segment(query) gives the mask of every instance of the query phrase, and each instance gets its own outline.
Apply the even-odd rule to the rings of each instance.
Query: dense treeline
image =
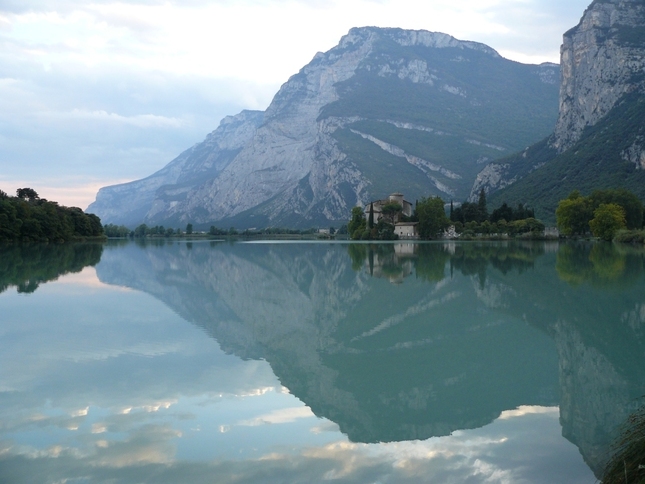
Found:
[[[84,267],[96,265],[100,260],[104,246],[99,243],[73,243],[71,244],[45,244],[11,245],[0,248],[0,293],[11,287],[16,287],[18,292],[25,293],[30,293],[35,291],[41,283],[54,280],[67,273],[80,272]]]
[[[412,217],[406,217],[399,214],[398,219],[403,222],[418,222],[418,236],[423,239],[432,239],[442,237],[444,232],[453,224],[455,233],[465,238],[473,237],[477,235],[492,236],[498,235],[527,236],[534,237],[543,235],[545,227],[542,222],[534,218],[534,211],[520,204],[515,209],[504,203],[490,214],[487,207],[486,194],[482,189],[477,203],[465,202],[455,208],[453,202],[450,203],[449,217],[445,213],[445,202],[439,197],[423,198],[417,202]],[[374,224],[371,215],[367,219],[361,207],[354,207],[348,227],[348,232],[353,240],[388,240],[398,238],[394,232],[394,217],[385,214],[389,204],[382,207],[383,216]]]
[[[591,233],[595,236],[605,240],[612,240],[621,229],[627,229],[638,232],[643,226],[644,206],[637,196],[625,189],[609,189],[607,190],[596,190],[586,197],[582,196],[578,190],[572,191],[566,199],[560,201],[556,210],[556,221],[561,232],[565,235],[585,235]]]
[[[541,221],[535,218],[534,210],[526,207],[520,202],[516,208],[511,207],[505,202],[498,208],[493,210],[489,215],[487,204],[486,193],[482,188],[477,203],[465,202],[455,209],[451,201],[450,208],[450,220],[454,224],[456,232],[463,237],[474,237],[477,233],[485,236],[500,235],[539,237],[544,233],[545,227]]]
[[[240,235],[245,237],[260,236],[294,235],[311,235],[316,234],[320,231],[316,228],[302,229],[291,229],[280,227],[270,227],[259,229],[248,229],[240,231],[233,227],[226,229],[222,229],[215,226],[211,226],[208,233],[209,235],[218,236],[235,236]],[[337,231],[332,227],[330,227],[330,234],[333,235]]]
[[[155,226],[149,226],[145,224],[141,224],[132,230],[125,226],[110,224],[104,226],[104,231],[106,236],[112,238],[124,238],[129,237],[133,238],[190,236],[196,234],[199,236],[242,236],[246,237],[253,236],[294,235],[310,235],[318,233],[318,228],[302,229],[304,230],[275,227],[271,227],[260,229],[248,229],[240,231],[233,227],[226,229],[219,228],[212,225],[207,233],[194,231],[193,224],[188,223],[183,231],[179,228],[175,229],[161,225]],[[347,227],[343,226],[338,231],[338,233],[347,233]],[[330,234],[337,233],[334,228],[330,227]]]
[[[96,215],[84,213],[80,208],[62,206],[55,202],[46,200],[39,197],[36,191],[30,188],[18,188],[15,198],[0,190],[0,242],[61,242],[84,237],[95,237],[103,235],[103,230],[100,219]]]

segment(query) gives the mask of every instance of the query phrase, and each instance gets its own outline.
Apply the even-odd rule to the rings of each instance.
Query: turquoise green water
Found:
[[[152,244],[120,243],[2,249],[0,253],[0,449],[0,483],[101,483],[324,482],[391,483],[408,482],[593,483],[609,453],[612,441],[645,392],[645,253],[604,244],[403,243],[378,245],[323,242],[168,242]]]

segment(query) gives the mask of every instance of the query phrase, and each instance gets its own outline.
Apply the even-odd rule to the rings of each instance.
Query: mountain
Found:
[[[505,201],[512,203],[523,202],[535,208],[537,217],[552,221],[557,203],[575,189],[587,194],[596,188],[626,188],[645,199],[645,6],[641,0],[596,0],[586,10],[579,24],[565,34],[561,51],[562,80],[560,90],[559,116],[553,135],[519,153],[490,164],[477,176],[470,198],[474,199],[482,188],[493,195],[488,200],[493,204]]]
[[[316,54],[312,61],[283,85],[265,112],[245,112],[227,119],[201,143],[194,146],[158,172],[145,179],[101,189],[88,210],[100,216],[105,223],[176,225],[258,227],[274,225],[307,227],[345,221],[353,206],[400,190],[412,201],[423,196],[440,195],[445,199],[465,199],[482,165],[523,148],[551,133],[557,117],[559,67],[553,64],[525,65],[502,58],[496,51],[482,44],[458,40],[443,33],[366,27],[353,29],[329,52]]]

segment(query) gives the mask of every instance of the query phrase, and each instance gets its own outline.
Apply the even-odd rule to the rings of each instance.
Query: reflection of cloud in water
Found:
[[[29,482],[21,478],[27,465],[31,471],[29,475],[47,475],[53,481],[83,477],[94,482],[155,482],[160,484],[180,482],[212,483],[215,475],[217,483],[286,482],[319,482],[326,479],[345,483],[380,482],[415,483],[431,482],[454,483],[509,483],[594,482],[593,477],[582,461],[575,447],[560,437],[557,408],[521,407],[515,410],[506,412],[494,423],[481,429],[456,432],[451,436],[420,441],[379,444],[361,444],[344,441],[338,441],[317,447],[305,446],[288,453],[267,448],[260,458],[209,462],[188,462],[175,460],[172,441],[181,437],[181,433],[167,425],[146,425],[131,433],[126,440],[111,442],[104,438],[95,440],[90,451],[58,446],[41,451],[0,444],[0,481],[7,475],[17,476],[16,483]],[[271,414],[274,418],[295,413],[295,417],[309,410],[305,409],[288,409]],[[544,433],[535,433],[535,427],[550,430]]]
[[[537,414],[550,414],[559,415],[559,411],[558,407],[551,407],[529,406],[520,406],[518,409],[505,411],[500,415],[499,420],[505,420],[513,418],[521,417],[526,415]]]
[[[320,425],[311,428],[311,432],[314,434],[319,434],[327,432],[340,432],[338,424],[335,423],[331,421],[324,421],[324,423]]]
[[[236,426],[257,426],[269,424],[279,424],[295,422],[296,420],[306,418],[315,418],[315,416],[309,407],[296,407],[292,408],[281,409],[250,419],[245,420],[237,423]]]

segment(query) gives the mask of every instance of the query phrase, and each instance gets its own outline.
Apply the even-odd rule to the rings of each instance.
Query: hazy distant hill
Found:
[[[247,111],[226,119],[204,142],[183,153],[163,169],[145,179],[126,184],[102,188],[89,210],[99,215],[105,223],[185,225],[255,227],[274,225],[300,226],[325,225],[347,219],[352,206],[401,190],[412,201],[423,196],[440,195],[445,199],[463,200],[470,193],[475,177],[488,162],[524,148],[552,132],[557,116],[559,67],[553,64],[523,65],[503,58],[484,44],[460,41],[445,34],[395,29],[356,28],[343,38],[338,46],[325,53],[318,53],[311,62],[284,84],[265,113]]]
[[[470,196],[475,197],[482,188],[496,193],[488,200],[493,204],[503,201],[514,203],[523,202],[535,207],[537,217],[552,221],[557,203],[575,188],[586,194],[597,188],[627,188],[645,199],[645,6],[642,1],[596,0],[585,12],[579,24],[565,34],[562,50],[562,80],[560,100],[560,115],[553,135],[520,153],[488,165],[478,176]]]

